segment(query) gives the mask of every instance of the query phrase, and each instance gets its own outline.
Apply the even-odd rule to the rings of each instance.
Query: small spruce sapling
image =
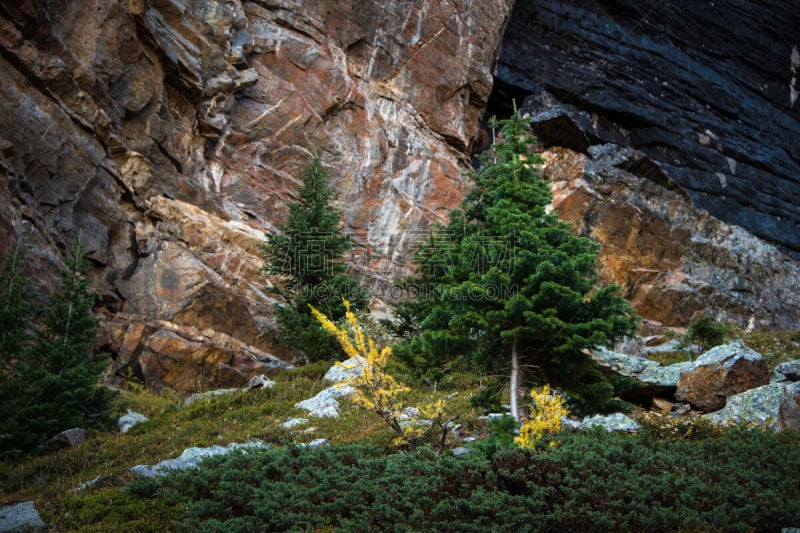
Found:
[[[107,366],[107,355],[94,351],[97,332],[97,320],[91,311],[96,297],[91,288],[83,246],[79,237],[76,243],[69,251],[57,290],[49,296],[47,307],[35,332],[33,341],[14,364],[13,377],[18,395],[11,419],[7,419],[0,444],[4,451],[32,449],[44,439],[66,429],[74,427],[103,426],[108,423],[114,394],[110,389],[98,385],[98,381]]]
[[[326,171],[320,158],[315,156],[312,163],[302,174],[303,184],[298,192],[299,202],[289,203],[289,212],[279,234],[269,236],[260,248],[265,261],[264,271],[280,276],[283,285],[277,289],[287,300],[287,304],[276,309],[277,332],[273,334],[273,340],[290,348],[302,357],[312,361],[341,357],[341,350],[333,337],[321,328],[309,311],[309,304],[338,320],[346,314],[341,300],[348,299],[357,309],[366,306],[367,295],[358,282],[347,274],[347,266],[341,257],[352,248],[352,243],[340,226],[341,213],[331,205],[333,190],[328,183]]]
[[[5,255],[0,273],[0,379],[13,374],[13,364],[28,347],[31,337],[29,329],[35,309],[32,303],[33,295],[30,289],[30,279],[21,274],[21,258],[17,248],[13,253]]]
[[[610,411],[620,408],[613,399],[613,387],[584,350],[596,345],[606,345],[634,331],[636,322],[632,308],[619,295],[619,287],[598,285],[596,265],[599,246],[588,239],[577,236],[548,209],[553,197],[548,183],[540,177],[537,168],[543,159],[530,150],[535,141],[528,120],[515,113],[511,118],[500,121],[502,133],[482,158],[483,166],[472,175],[475,187],[467,194],[460,208],[450,213],[449,223],[434,230],[415,255],[420,274],[408,282],[418,300],[405,303],[399,310],[418,333],[410,339],[403,352],[416,356],[414,363],[436,367],[460,360],[472,360],[491,372],[508,370],[511,414],[519,420],[519,392],[524,385],[524,369],[535,372],[539,381],[549,382],[567,393],[574,408],[585,412]]]

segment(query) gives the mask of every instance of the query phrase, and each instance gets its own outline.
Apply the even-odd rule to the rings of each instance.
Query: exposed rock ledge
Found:
[[[587,155],[565,148],[551,148],[543,153],[546,161],[542,174],[552,182],[555,197],[553,204],[562,219],[572,222],[577,231],[603,244],[599,261],[601,278],[624,287],[624,294],[642,316],[669,326],[686,326],[699,312],[709,312],[724,320],[733,320],[743,325],[794,329],[800,322],[800,265],[776,248],[739,227],[725,224],[687,201],[685,195],[654,162],[640,152],[608,144],[589,147]]]
[[[128,379],[131,374],[142,380],[149,389],[158,390],[168,388],[185,394],[220,387],[238,387],[247,384],[251,378],[262,374],[271,375],[278,371],[292,367],[289,363],[231,336],[212,329],[203,330],[162,320],[154,320],[146,317],[121,314],[107,324],[110,347],[117,355],[113,365],[111,381]]]

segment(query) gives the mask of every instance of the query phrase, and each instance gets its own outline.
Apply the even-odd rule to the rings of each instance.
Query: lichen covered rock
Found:
[[[767,365],[762,356],[739,341],[729,344],[715,347],[703,354],[689,367],[683,370],[677,384],[676,399],[686,401],[706,412],[716,411],[725,406],[728,397],[767,384],[769,380]]]
[[[717,411],[702,416],[708,420],[723,425],[745,425],[766,428],[771,426],[777,421],[779,407],[784,396],[784,384],[771,383],[728,397],[726,404],[723,408]]]

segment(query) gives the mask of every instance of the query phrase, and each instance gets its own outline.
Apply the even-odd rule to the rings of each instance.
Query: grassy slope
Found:
[[[389,447],[394,436],[380,419],[343,401],[342,417],[335,419],[313,419],[306,425],[289,431],[281,425],[289,417],[306,417],[307,411],[293,407],[297,402],[311,397],[331,384],[322,379],[329,364],[319,363],[279,374],[274,387],[201,400],[184,407],[174,398],[157,396],[143,391],[122,394],[119,399],[119,411],[122,415],[128,407],[150,417],[150,422],[135,426],[127,434],[92,432],[81,447],[0,464],[0,503],[35,500],[37,509],[46,523],[55,525],[57,530],[104,531],[165,531],[174,513],[167,509],[143,509],[141,501],[130,498],[118,490],[132,480],[129,468],[138,464],[154,464],[164,459],[176,457],[186,448],[258,440],[278,446],[326,438],[333,444],[367,442]],[[468,405],[469,391],[452,400],[465,428],[477,429],[477,412]],[[417,391],[408,393],[407,404],[414,405],[424,399],[425,394]],[[75,491],[82,484],[99,477],[97,483],[87,489]],[[459,383],[459,390],[470,386],[466,383]],[[317,428],[312,432],[304,432],[310,427]]]

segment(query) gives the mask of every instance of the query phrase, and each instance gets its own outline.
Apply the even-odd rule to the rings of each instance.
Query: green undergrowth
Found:
[[[380,418],[343,400],[340,419],[311,419],[307,425],[290,430],[281,426],[289,417],[306,417],[306,412],[293,406],[330,385],[323,378],[329,364],[316,363],[277,375],[275,387],[199,400],[185,407],[177,396],[156,395],[133,385],[117,397],[117,415],[130,408],[151,418],[125,434],[91,431],[82,447],[0,462],[0,503],[33,500],[44,521],[57,531],[313,531],[373,530],[422,531],[584,530],[631,531],[769,531],[778,526],[799,525],[800,441],[798,436],[686,426],[645,428],[638,436],[588,435],[563,437],[560,446],[537,453],[472,453],[466,458],[440,457],[427,449],[401,455],[393,444],[395,435]],[[503,398],[505,393],[494,390],[496,380],[452,372],[434,383],[414,383],[401,399],[404,405],[417,405],[458,392],[449,402],[464,435],[489,435],[488,423],[478,418],[491,397]],[[133,482],[130,467],[176,457],[186,448],[255,440],[270,444],[273,450],[212,460],[214,466],[174,476],[163,482]],[[796,340],[788,334],[771,345],[765,337],[750,345],[775,361],[787,359]],[[332,446],[316,451],[296,447],[317,438],[327,438]],[[451,435],[448,448],[464,444]],[[257,477],[270,481],[256,484]]]
[[[343,414],[338,418],[310,419],[310,423],[291,430],[281,426],[290,417],[307,417],[307,411],[293,407],[297,402],[309,398],[331,384],[322,379],[330,364],[322,362],[304,366],[275,376],[276,386],[198,400],[186,406],[175,396],[154,394],[134,385],[118,396],[116,410],[121,416],[128,408],[148,416],[151,421],[133,427],[127,434],[90,431],[87,440],[80,448],[28,456],[0,463],[0,501],[9,503],[33,500],[44,521],[55,526],[58,531],[168,531],[175,510],[159,502],[145,502],[119,490],[133,479],[128,469],[137,464],[154,464],[165,459],[177,457],[186,448],[256,440],[278,447],[306,443],[318,438],[326,438],[333,444],[368,443],[390,450],[395,435],[377,416],[351,405],[347,399],[340,399]],[[455,412],[461,413],[465,431],[480,431],[477,411],[468,405],[471,385],[465,379],[456,383],[461,393],[450,401]],[[455,391],[455,382],[434,394],[429,387],[415,387],[402,399],[406,405],[414,405]],[[92,485],[78,491],[81,484]]]
[[[770,372],[779,364],[787,361],[800,358],[800,331],[779,331],[758,330],[742,334],[742,340],[747,346],[760,353],[766,361]]]
[[[690,352],[683,350],[676,350],[674,351],[653,352],[647,353],[647,358],[657,362],[664,366],[666,366],[691,360],[692,356]]]
[[[800,523],[800,437],[752,431],[727,431],[714,438],[699,440],[651,440],[645,435],[610,434],[604,431],[563,436],[559,447],[536,453],[512,449],[488,461],[479,453],[457,458],[422,448],[408,454],[388,453],[380,446],[355,444],[316,449],[290,447],[243,453],[209,460],[204,468],[181,472],[161,480],[140,480],[124,490],[129,498],[176,511],[170,530],[190,532],[311,531],[773,531]]]

